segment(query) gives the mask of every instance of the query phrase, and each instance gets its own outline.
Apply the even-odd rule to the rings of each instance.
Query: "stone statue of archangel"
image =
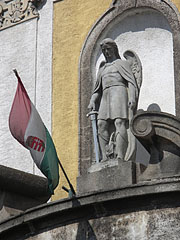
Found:
[[[125,161],[134,160],[136,149],[136,140],[130,130],[130,122],[137,109],[138,98],[142,80],[142,70],[141,63],[136,53],[129,50],[124,53],[124,58],[127,60],[122,60],[119,54],[117,45],[111,38],[105,38],[101,44],[101,49],[106,61],[101,63],[97,77],[97,80],[88,108],[94,111],[98,111],[97,123],[98,129],[98,138],[101,155],[101,161],[105,161],[112,158],[116,158],[120,161]]]

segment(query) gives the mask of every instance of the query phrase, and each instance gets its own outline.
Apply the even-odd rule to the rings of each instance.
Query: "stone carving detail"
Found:
[[[136,112],[140,89],[142,81],[142,70],[141,63],[136,53],[129,50],[124,53],[124,58],[127,60],[122,60],[119,54],[117,44],[111,39],[107,38],[102,41],[101,48],[106,61],[100,64],[97,80],[88,108],[92,110],[91,114],[98,111],[98,119],[97,123],[98,127],[98,137],[100,149],[102,156],[100,157],[101,161],[105,161],[111,158],[116,158],[120,161],[124,161],[134,160],[136,148],[136,143],[135,138],[129,127],[132,118]]]
[[[2,0],[4,1],[0,1],[0,30],[1,30],[14,25],[23,21],[30,20],[28,19],[34,18],[39,16],[38,14],[37,7],[45,0]]]
[[[153,179],[158,179],[180,177],[180,121],[177,117],[167,113],[159,112],[155,112],[141,111],[133,117],[131,124],[131,129],[133,133],[139,141],[145,148],[149,152],[150,156],[149,164],[146,166],[142,165],[143,163],[137,166],[137,170],[136,174],[137,178],[137,182],[149,181]]]

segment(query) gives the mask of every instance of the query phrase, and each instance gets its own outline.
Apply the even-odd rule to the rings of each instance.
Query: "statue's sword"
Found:
[[[100,156],[99,145],[98,138],[97,123],[97,116],[98,112],[96,111],[92,111],[88,113],[87,116],[88,118],[89,116],[92,124],[93,133],[94,145],[95,152],[96,162],[97,163],[101,162],[100,161]]]

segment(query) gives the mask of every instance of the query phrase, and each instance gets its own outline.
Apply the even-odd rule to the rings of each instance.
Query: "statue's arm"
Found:
[[[97,80],[95,85],[93,93],[91,97],[89,105],[88,104],[88,109],[95,111],[96,110],[96,106],[98,105],[102,95],[102,80],[101,76],[102,68],[101,66],[98,72]]]
[[[90,102],[88,106],[88,109],[95,111],[96,103],[98,100],[100,96],[101,95],[97,92],[93,93],[93,95],[91,97]]]

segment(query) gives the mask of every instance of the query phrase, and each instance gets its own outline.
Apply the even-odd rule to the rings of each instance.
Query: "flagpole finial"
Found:
[[[13,71],[17,78],[19,76],[17,70],[15,69],[13,69]]]

